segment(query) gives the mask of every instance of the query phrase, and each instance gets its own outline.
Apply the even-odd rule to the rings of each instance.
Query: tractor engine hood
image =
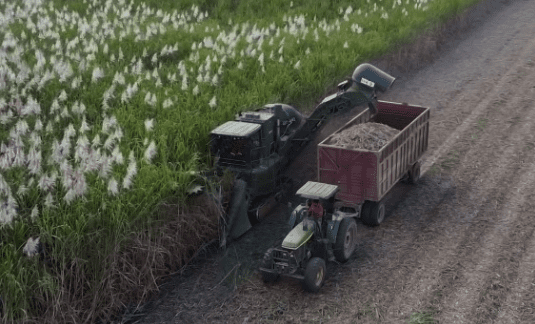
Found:
[[[285,238],[282,243],[282,247],[287,249],[296,250],[307,242],[312,237],[314,232],[315,222],[311,220],[306,218],[300,223],[291,230]],[[308,226],[306,230],[303,229],[305,224]]]
[[[352,79],[371,88],[384,92],[392,85],[395,80],[395,78],[383,71],[372,65],[367,63],[363,63],[358,66],[353,72]]]

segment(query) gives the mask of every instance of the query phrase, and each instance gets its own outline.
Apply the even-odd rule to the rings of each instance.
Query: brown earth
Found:
[[[386,201],[387,218],[379,227],[366,227],[359,222],[358,247],[350,261],[344,264],[329,263],[326,284],[318,294],[305,293],[296,280],[284,279],[269,285],[264,284],[256,271],[259,260],[266,249],[285,235],[288,210],[284,205],[223,252],[209,247],[194,260],[180,276],[174,277],[161,287],[161,295],[133,313],[124,314],[123,323],[405,323],[535,323],[535,222],[533,209],[535,194],[535,36],[535,2],[522,0],[510,1],[489,0],[481,3],[437,31],[420,37],[415,43],[372,63],[397,77],[392,89],[379,99],[431,107],[429,150],[422,160],[422,179],[417,185],[399,184],[393,188]],[[348,120],[352,113],[346,113],[327,124],[318,137],[290,167],[288,172],[296,181],[296,187],[316,178],[316,144]]]

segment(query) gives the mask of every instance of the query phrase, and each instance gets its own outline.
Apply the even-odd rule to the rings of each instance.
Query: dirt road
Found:
[[[429,149],[423,160],[423,177],[417,185],[398,184],[392,191],[387,202],[387,219],[378,227],[372,228],[358,223],[358,248],[347,264],[329,264],[326,284],[318,294],[304,293],[296,280],[284,279],[266,286],[254,271],[261,256],[268,247],[285,234],[286,209],[282,207],[222,253],[206,253],[187,269],[186,273],[163,286],[161,296],[138,312],[144,316],[125,315],[124,322],[142,323],[405,323],[418,318],[423,323],[535,323],[535,160],[535,1],[514,0],[505,2],[489,1],[473,10],[465,31],[454,35],[440,47],[433,60],[410,72],[385,70],[397,77],[392,89],[380,99],[432,107]],[[316,177],[315,150],[312,144],[289,171],[301,184]],[[322,131],[319,140],[347,119],[347,115],[336,119]]]

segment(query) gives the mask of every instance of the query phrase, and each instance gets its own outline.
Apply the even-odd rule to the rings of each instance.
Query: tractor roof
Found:
[[[235,136],[244,137],[248,136],[260,128],[261,126],[260,124],[243,122],[232,121],[228,121],[214,129],[211,133],[213,134],[231,136]]]
[[[296,195],[306,198],[313,199],[328,199],[332,197],[339,189],[339,187],[335,185],[326,184],[312,181],[309,181],[304,185],[297,191]]]

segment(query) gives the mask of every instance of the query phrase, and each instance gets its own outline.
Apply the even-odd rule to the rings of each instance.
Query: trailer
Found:
[[[355,215],[368,225],[378,225],[384,220],[385,210],[383,199],[396,183],[401,180],[416,183],[420,176],[420,158],[428,148],[430,108],[419,106],[378,100],[377,107],[378,112],[372,119],[368,119],[369,111],[363,111],[320,143],[318,147],[318,182],[335,185],[340,188],[335,197],[335,208]],[[387,125],[398,130],[398,134],[377,151],[362,149],[355,149],[329,144],[333,136],[357,124],[373,122]]]

